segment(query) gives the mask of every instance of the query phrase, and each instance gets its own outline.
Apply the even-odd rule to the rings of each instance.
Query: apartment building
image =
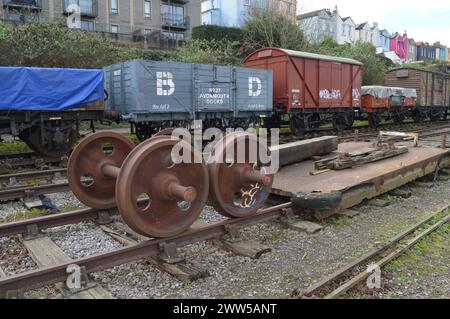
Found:
[[[297,0],[202,0],[201,6],[202,20],[202,24],[208,24],[232,27],[242,27],[246,20],[249,19],[249,14],[253,9],[272,10],[281,13],[285,15],[295,22],[297,6]]]
[[[201,0],[2,0],[0,8],[0,18],[7,23],[20,24],[28,22],[67,19],[68,15],[74,16],[73,5],[80,7],[81,28],[89,31],[98,32],[116,39],[123,44],[138,45],[143,43],[149,47],[159,47],[176,46],[178,42],[190,38],[192,28],[201,24]]]

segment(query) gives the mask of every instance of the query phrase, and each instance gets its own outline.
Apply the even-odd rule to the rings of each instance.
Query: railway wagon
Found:
[[[193,120],[202,120],[204,129],[210,127],[238,127],[247,128],[249,124],[256,122],[260,116],[267,116],[272,114],[272,71],[237,67],[169,62],[160,62],[137,60],[133,60],[110,66],[105,68],[105,88],[109,93],[109,99],[107,103],[107,109],[120,115],[124,120],[128,120],[140,140],[145,140],[160,130],[166,127],[188,127]]]
[[[31,149],[44,156],[59,157],[70,152],[78,136],[78,124],[83,121],[98,121],[104,118],[104,78],[102,70],[17,67],[0,67],[0,135],[7,134],[17,136],[25,142]]]
[[[415,89],[402,88],[396,87],[374,86],[362,86],[362,112],[367,113],[370,126],[375,128],[380,124],[383,119],[388,120],[393,119],[396,124],[401,124],[406,118],[411,117],[415,109],[417,97],[417,93]]]
[[[361,104],[362,63],[352,59],[321,55],[276,48],[264,48],[253,53],[245,61],[245,66],[260,69],[268,69],[273,71],[274,81],[273,95],[274,113],[272,117],[266,121],[266,125],[279,127],[283,122],[283,118],[288,114],[292,133],[302,135],[305,131],[315,129],[328,122],[332,122],[335,128],[340,130],[353,126],[355,111],[360,110]]]
[[[433,121],[447,118],[450,113],[450,74],[421,70],[410,68],[399,68],[388,71],[385,76],[385,85],[407,88],[416,89],[417,93],[417,106],[413,114],[413,119],[417,122],[421,122],[427,118]]]

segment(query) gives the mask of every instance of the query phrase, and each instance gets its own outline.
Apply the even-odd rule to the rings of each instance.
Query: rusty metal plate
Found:
[[[118,133],[105,131],[96,133],[86,138],[76,147],[72,153],[68,163],[68,178],[69,184],[74,194],[81,202],[89,207],[100,209],[106,209],[116,207],[115,194],[115,186],[116,182],[114,178],[108,177],[102,173],[101,168],[104,164],[109,164],[120,168],[125,159],[134,147],[134,144],[124,136]]]
[[[349,189],[366,185],[373,185],[377,188],[380,188],[386,180],[393,177],[405,175],[410,171],[416,168],[424,170],[428,164],[432,164],[438,161],[440,157],[450,153],[450,151],[437,148],[409,148],[409,152],[405,154],[381,161],[342,171],[329,171],[319,175],[311,176],[310,172],[314,171],[314,165],[313,161],[306,161],[288,166],[283,168],[276,174],[272,192],[276,194],[290,197],[294,193],[305,193],[326,194],[336,192],[344,192]],[[339,145],[339,152],[351,152],[370,147],[371,143],[361,142],[352,142]]]

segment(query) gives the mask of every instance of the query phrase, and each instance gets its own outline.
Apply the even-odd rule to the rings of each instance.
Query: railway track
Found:
[[[35,197],[41,195],[65,192],[70,190],[68,183],[50,183],[43,185],[20,185],[16,182],[29,180],[44,179],[50,180],[56,177],[65,177],[68,169],[62,168],[56,169],[28,172],[4,175],[0,175],[0,184],[8,186],[0,188],[0,201],[9,201],[18,199]],[[450,123],[429,126],[428,125],[416,127],[412,130],[415,127],[402,128],[404,132],[418,133],[420,139],[424,139],[432,137],[450,135]],[[352,141],[356,139],[360,140],[378,137],[379,131],[368,131],[366,132],[349,132],[339,136],[340,142]],[[292,136],[286,137],[282,135],[279,143],[284,144],[291,142],[301,140]],[[388,126],[384,129],[399,129],[395,126]],[[399,140],[404,139],[401,137],[397,137],[393,140]]]
[[[336,271],[308,288],[300,294],[293,293],[300,298],[314,298],[335,299],[340,297],[368,278],[372,274],[368,270],[370,265],[375,265],[381,269],[383,267],[406,252],[421,240],[445,224],[449,222],[450,216],[447,212],[450,206],[445,206],[420,222],[404,231],[388,241],[380,247],[376,248],[365,255],[346,265]],[[433,221],[442,214],[446,214],[437,221]],[[420,234],[414,236],[419,230]],[[429,225],[432,220],[433,224]]]
[[[284,216],[286,209],[292,208],[292,203],[288,202],[280,205],[260,210],[256,215],[237,219],[228,219],[222,222],[195,227],[179,235],[163,239],[150,239],[109,252],[73,260],[11,276],[0,277],[0,296],[7,296],[14,292],[40,288],[53,283],[64,282],[67,278],[67,270],[69,266],[76,265],[82,268],[88,273],[100,271],[116,266],[148,257],[159,255],[169,248],[178,248],[191,244],[218,238],[228,233],[233,232],[239,229],[274,220]],[[38,234],[42,229],[95,219],[99,217],[100,210],[87,209],[68,213],[32,219],[24,221],[0,225],[0,237],[22,234]],[[113,209],[107,214],[116,214]]]

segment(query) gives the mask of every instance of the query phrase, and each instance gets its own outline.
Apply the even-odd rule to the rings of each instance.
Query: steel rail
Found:
[[[216,238],[228,233],[231,227],[242,228],[273,220],[280,217],[284,214],[284,210],[293,206],[290,202],[262,210],[255,215],[249,217],[237,219],[229,219],[222,222],[211,225],[198,228],[194,228],[180,235],[171,238],[161,239],[153,239],[134,245],[125,247],[106,253],[99,254],[67,262],[61,264],[7,277],[0,279],[0,296],[6,295],[7,291],[28,290],[38,288],[54,283],[65,281],[67,278],[67,267],[74,264],[85,268],[88,273],[100,271],[114,267],[122,264],[139,260],[147,257],[159,255],[166,244],[174,244],[179,247]]]
[[[430,234],[438,229],[450,220],[449,214],[439,221],[425,230],[421,233],[409,241],[402,247],[397,248],[397,249],[385,257],[380,260],[376,263],[380,268],[386,265],[403,254],[407,251],[418,242]],[[369,272],[361,272],[342,285],[331,292],[323,299],[336,299],[362,281],[369,277],[372,274]]]
[[[58,175],[65,176],[67,173],[67,169],[53,169],[51,170],[33,171],[27,172],[10,174],[4,175],[0,175],[0,183],[9,182],[11,179],[15,179],[17,181],[32,179],[51,178]]]
[[[0,201],[9,201],[24,198],[28,196],[35,196],[49,194],[64,192],[69,191],[70,187],[68,183],[59,183],[61,184],[56,184],[28,186],[16,186],[4,188],[0,188]]]
[[[341,277],[355,267],[365,263],[374,257],[387,250],[393,246],[398,243],[406,237],[410,235],[425,224],[429,222],[437,216],[447,210],[450,206],[446,205],[435,212],[428,217],[407,229],[389,240],[386,243],[344,266],[339,269],[323,279],[309,287],[298,296],[301,297],[311,297],[315,292]]]
[[[118,209],[114,208],[109,210],[87,209],[83,209],[70,212],[34,218],[10,223],[0,224],[0,237],[12,236],[22,234],[26,234],[29,230],[31,226],[36,226],[40,230],[60,226],[79,223],[80,222],[91,220],[99,218],[99,214],[106,211],[110,216],[119,215]]]

